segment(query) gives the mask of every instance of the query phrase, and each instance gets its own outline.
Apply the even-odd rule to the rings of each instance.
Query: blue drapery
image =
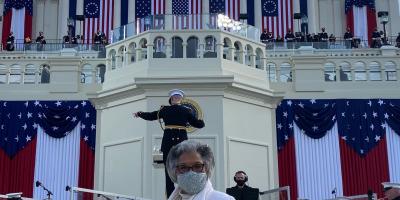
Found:
[[[87,101],[4,101],[0,101],[0,146],[11,158],[20,150],[26,146],[36,135],[38,126],[41,126],[48,135],[55,138],[61,138],[69,134],[76,126],[80,121],[81,125],[81,137],[89,144],[90,148],[94,150],[95,144],[96,122],[96,112],[93,106]]]

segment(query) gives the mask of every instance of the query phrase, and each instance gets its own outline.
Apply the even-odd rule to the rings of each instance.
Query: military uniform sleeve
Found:
[[[205,125],[204,121],[202,120],[197,119],[189,110],[188,112],[188,121],[190,125],[196,128],[203,128]]]
[[[158,112],[160,111],[154,111],[152,112],[141,112],[137,115],[141,118],[145,120],[149,120],[150,121],[159,119],[158,118]]]

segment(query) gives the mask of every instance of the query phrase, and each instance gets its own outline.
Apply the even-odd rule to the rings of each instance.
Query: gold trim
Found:
[[[195,117],[202,120],[203,118],[203,113],[201,108],[197,102],[193,100],[188,98],[184,98],[181,103],[184,107],[185,106],[190,109],[195,109]],[[198,129],[196,128],[188,125],[186,129],[188,133],[192,133]]]

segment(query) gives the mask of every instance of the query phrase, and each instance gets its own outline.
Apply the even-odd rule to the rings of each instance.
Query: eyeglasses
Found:
[[[190,167],[183,164],[177,166],[176,168],[179,173],[185,173],[189,171],[190,170],[192,170],[194,172],[199,172],[197,173],[203,172],[203,171],[205,164],[201,163],[197,163],[195,164]]]

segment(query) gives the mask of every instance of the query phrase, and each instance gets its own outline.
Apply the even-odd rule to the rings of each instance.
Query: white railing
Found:
[[[125,200],[150,200],[148,199],[144,199],[144,198],[126,195],[119,194],[101,191],[94,190],[76,187],[71,187],[67,186],[66,189],[66,190],[70,192],[70,200],[75,200],[75,199],[79,200],[81,199],[80,196],[84,194],[91,194],[93,195],[93,199],[100,200]]]

